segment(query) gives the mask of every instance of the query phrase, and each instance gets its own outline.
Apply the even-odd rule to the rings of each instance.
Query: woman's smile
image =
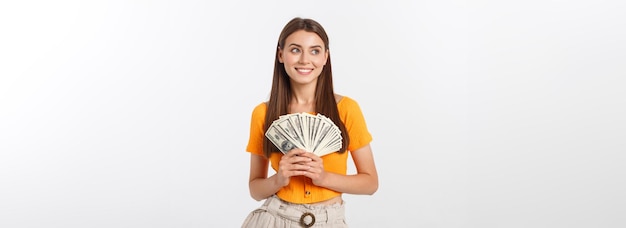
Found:
[[[296,68],[296,71],[301,74],[304,75],[308,75],[314,70],[311,68]]]

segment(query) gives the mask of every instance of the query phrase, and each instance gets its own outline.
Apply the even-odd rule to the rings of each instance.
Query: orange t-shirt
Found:
[[[355,100],[344,96],[337,104],[340,118],[347,130],[350,139],[350,143],[347,148],[350,152],[367,145],[372,141],[372,137],[367,128],[365,120],[361,110],[358,104]],[[341,193],[323,187],[315,186],[310,178],[303,176],[292,176],[288,185],[280,189],[276,194],[280,198],[286,201],[294,203],[315,203],[330,199],[341,194]],[[246,150],[253,154],[263,156],[263,142],[265,133],[263,129],[267,107],[265,103],[261,103],[255,107],[252,113],[249,142]],[[347,169],[347,161],[348,153],[339,153],[335,152],[321,157],[323,161],[325,171],[346,175]],[[283,155],[281,152],[273,152],[270,156],[271,167],[277,172],[279,162]]]

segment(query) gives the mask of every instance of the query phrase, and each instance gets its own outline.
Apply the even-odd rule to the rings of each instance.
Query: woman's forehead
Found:
[[[304,30],[300,30],[291,34],[286,38],[285,43],[287,46],[291,45],[295,45],[299,46],[308,47],[316,46],[325,47],[324,42],[318,34],[313,32],[309,32]]]

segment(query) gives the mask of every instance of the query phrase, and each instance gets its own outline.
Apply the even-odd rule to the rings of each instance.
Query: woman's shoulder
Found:
[[[267,110],[267,102],[262,102],[258,104],[254,107],[252,114],[253,112],[253,116],[262,116],[264,117]]]
[[[338,94],[334,94],[337,105],[338,104],[341,102],[344,97],[343,95]]]
[[[336,98],[339,98],[337,102],[337,106],[340,113],[351,113],[355,111],[359,111],[360,113],[360,106],[356,100],[349,96],[343,95],[336,95]]]
[[[255,106],[255,109],[263,108],[267,108],[268,101],[264,101],[259,103]]]
[[[335,94],[335,98],[337,102],[338,106],[352,106],[357,105],[358,107],[358,104],[356,100],[348,96],[344,95]]]

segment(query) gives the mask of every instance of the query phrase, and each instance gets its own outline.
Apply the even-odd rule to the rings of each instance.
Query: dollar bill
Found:
[[[323,156],[340,150],[342,146],[342,139],[341,132],[331,119],[321,114],[313,115],[309,113],[294,113],[280,116],[278,119],[272,122],[265,135],[281,152],[286,153],[295,148],[300,148],[313,153],[319,156]]]

